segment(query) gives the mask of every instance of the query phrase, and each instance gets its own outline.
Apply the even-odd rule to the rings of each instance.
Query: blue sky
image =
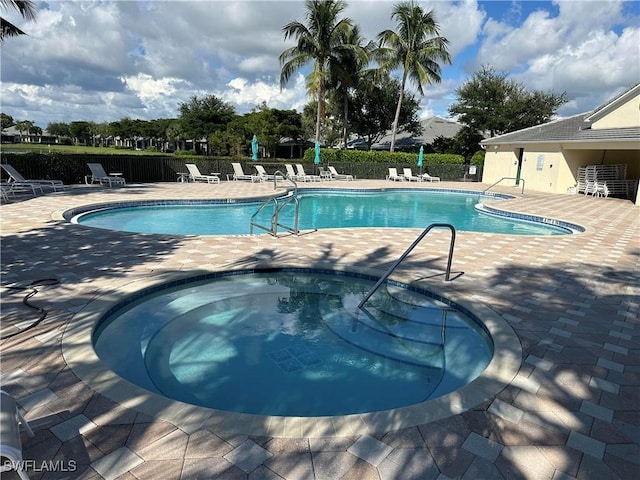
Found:
[[[85,120],[99,122],[118,120],[124,117],[146,119],[178,117],[178,105],[194,95],[214,94],[231,104],[238,113],[245,113],[263,102],[274,108],[301,110],[308,101],[303,73],[294,76],[282,91],[279,85],[279,54],[292,43],[284,43],[281,27],[293,20],[305,21],[303,0],[260,1],[186,0],[176,1],[39,1],[36,23],[25,23],[12,11],[1,11],[30,35],[4,40],[0,68],[2,91],[0,110],[19,120],[31,120],[44,129],[49,122]],[[455,90],[483,65],[490,65],[532,90],[566,92],[571,100],[558,111],[561,117],[589,111],[640,81],[640,3],[636,1],[607,0],[517,1],[439,0],[419,3],[426,10],[433,9],[454,61],[442,69],[442,82],[427,86],[421,101],[421,117],[448,116],[447,109],[456,99]],[[396,27],[389,17],[395,1],[379,0],[351,0],[344,14],[360,25],[366,37],[372,39],[382,30]]]

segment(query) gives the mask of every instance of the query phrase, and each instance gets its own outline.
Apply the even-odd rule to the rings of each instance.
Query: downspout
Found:
[[[522,165],[523,161],[524,153],[524,148],[520,148],[519,150],[517,164],[516,180],[515,185],[519,185],[520,181]]]

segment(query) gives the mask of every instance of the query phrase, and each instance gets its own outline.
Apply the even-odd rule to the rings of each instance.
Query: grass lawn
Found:
[[[144,151],[139,151],[131,149],[119,149],[107,147],[98,147],[77,145],[33,144],[24,143],[6,144],[1,144],[1,150],[6,153],[23,152],[29,152],[44,153],[53,152],[75,154],[91,154],[114,155],[159,155],[166,156],[170,154],[160,152]]]

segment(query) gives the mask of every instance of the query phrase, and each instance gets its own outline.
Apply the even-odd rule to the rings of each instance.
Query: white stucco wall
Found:
[[[525,147],[520,178],[524,179],[525,192],[529,190],[551,193],[563,194],[577,183],[577,174],[579,166],[605,164],[609,165],[620,164],[627,164],[627,179],[640,179],[640,150],[634,149],[622,150],[588,149],[586,145],[574,145],[581,148],[568,148],[559,144],[530,145]],[[517,172],[518,148],[510,146],[488,147],[485,157],[482,182],[492,184],[504,177],[516,177]],[[503,180],[500,185],[516,185],[514,180]],[[640,191],[637,199],[635,204],[640,204]]]
[[[621,105],[611,112],[591,124],[592,129],[618,128],[635,127],[640,126],[640,90],[639,93]]]
[[[525,190],[529,189],[539,191],[553,193],[566,193],[568,187],[575,186],[575,177],[565,159],[559,145],[548,145],[546,146],[537,146],[535,151],[529,151],[525,148],[520,176],[525,182]],[[497,149],[491,147],[486,153],[483,171],[483,183],[494,183],[504,177],[517,177],[518,149],[508,149],[502,146]],[[511,180],[504,180],[501,185],[512,185],[516,182]]]

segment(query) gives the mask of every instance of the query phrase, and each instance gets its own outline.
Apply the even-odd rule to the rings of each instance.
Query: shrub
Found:
[[[367,151],[357,150],[333,149],[324,148],[320,150],[321,163],[326,164],[349,163],[382,163],[392,165],[401,164],[414,165],[417,161],[417,154],[413,153],[379,151],[371,150]],[[464,164],[464,156],[455,154],[446,154],[428,153],[423,155],[423,164],[428,165]],[[304,153],[304,161],[313,162],[315,155],[314,149],[307,149]]]
[[[484,163],[485,156],[485,152],[484,150],[480,150],[480,151],[475,152],[471,159],[470,164],[473,165],[482,166]]]

